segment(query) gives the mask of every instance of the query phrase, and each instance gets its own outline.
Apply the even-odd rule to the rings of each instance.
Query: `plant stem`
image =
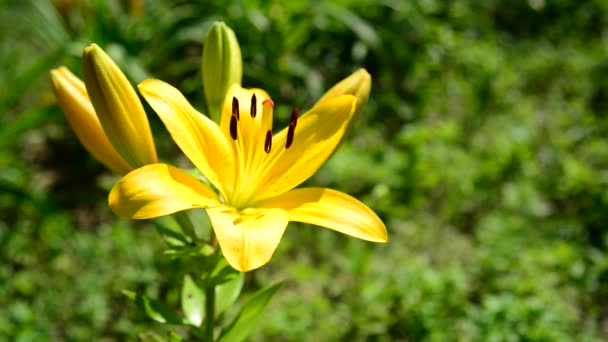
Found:
[[[205,329],[206,337],[205,341],[214,341],[214,319],[215,297],[215,286],[211,286],[206,288],[205,293]]]

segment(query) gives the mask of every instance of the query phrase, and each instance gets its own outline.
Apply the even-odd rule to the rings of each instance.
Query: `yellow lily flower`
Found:
[[[112,60],[97,44],[92,44],[83,51],[83,70],[85,85],[100,122],[110,141],[119,154],[134,168],[157,162],[157,158],[155,146],[147,117],[142,104],[133,87],[117,65]]]
[[[108,167],[109,169],[118,174],[124,175],[133,169],[129,165],[118,153],[114,148],[103,130],[86,90],[83,82],[65,67],[60,67],[50,72],[53,89],[60,106],[64,112],[68,121],[78,138],[87,150],[99,161]]]
[[[300,118],[294,109],[289,126],[276,134],[272,135],[273,102],[265,91],[258,89],[244,89],[237,85],[230,87],[223,108],[219,125],[194,109],[177,89],[162,81],[151,79],[139,84],[140,92],[161,118],[174,140],[184,153],[205,176],[217,191],[219,196],[208,186],[177,168],[164,164],[147,165],[129,173],[116,184],[109,195],[109,204],[116,214],[135,219],[153,218],[192,208],[206,208],[222,252],[230,264],[239,271],[249,271],[260,267],[269,261],[278,244],[289,221],[303,222],[321,226],[362,239],[377,242],[385,242],[387,238],[386,227],[376,214],[362,202],[342,192],[323,188],[294,188],[313,175],[333,152],[343,136],[356,109],[356,98],[351,95],[342,95],[317,104]]]

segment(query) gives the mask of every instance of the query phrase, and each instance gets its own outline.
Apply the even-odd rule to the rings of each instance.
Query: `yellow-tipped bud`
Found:
[[[365,69],[361,68],[335,85],[322,96],[318,102],[318,103],[346,94],[355,96],[357,100],[355,112],[351,125],[358,120],[368,100],[371,88],[371,76]]]
[[[85,85],[100,122],[111,143],[121,156],[134,168],[157,162],[156,152],[148,120],[142,104],[130,82],[118,67],[104,51],[95,43],[84,49],[83,56],[83,70]]]
[[[54,91],[59,104],[64,112],[69,123],[79,139],[86,149],[98,160],[114,172],[123,175],[132,170],[128,163],[119,155],[112,145],[104,132],[88,96],[83,82],[65,67],[61,67],[51,71],[50,75]]]
[[[242,76],[242,60],[240,48],[234,31],[222,22],[216,22],[211,27],[205,39],[202,60],[202,77],[205,97],[209,112],[210,117],[217,122],[219,121],[224,99],[227,92],[231,85],[235,83],[241,84]]]

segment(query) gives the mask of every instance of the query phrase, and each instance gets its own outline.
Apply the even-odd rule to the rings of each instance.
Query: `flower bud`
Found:
[[[95,43],[84,49],[83,56],[83,70],[85,85],[100,122],[111,143],[121,156],[134,168],[157,162],[156,152],[148,120],[142,104],[135,91],[126,77],[106,53]]]
[[[222,22],[217,22],[212,25],[205,38],[202,59],[202,76],[204,93],[209,112],[210,117],[217,122],[219,121],[225,95],[232,84],[237,83],[240,85],[242,78],[242,60],[240,48],[234,31]]]
[[[317,103],[337,97],[344,94],[354,95],[357,99],[355,113],[351,123],[351,126],[358,121],[359,117],[363,111],[365,106],[367,103],[371,87],[371,76],[365,69],[361,68],[335,85],[322,96]]]
[[[103,130],[86,91],[84,83],[64,66],[56,69],[52,70],[50,74],[53,88],[58,102],[64,112],[69,123],[77,136],[86,149],[99,161],[105,165],[114,172],[122,175],[127,173],[132,170],[128,163],[122,158],[114,148]]]

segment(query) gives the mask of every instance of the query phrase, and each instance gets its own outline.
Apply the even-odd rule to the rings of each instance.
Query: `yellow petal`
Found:
[[[371,75],[364,69],[360,69],[355,72],[335,85],[322,96],[317,103],[319,103],[336,97],[341,95],[348,94],[353,95],[357,98],[357,102],[354,116],[352,122],[357,121],[364,108],[367,103],[371,87]]]
[[[232,267],[242,272],[249,271],[261,267],[269,261],[280,241],[288,222],[287,212],[281,209],[256,209],[250,208],[239,211],[230,207],[218,207],[207,209],[214,230],[223,254]]]
[[[335,190],[323,188],[299,188],[262,202],[259,206],[266,208],[279,208],[287,210],[290,221],[309,223],[331,229],[361,239],[376,242],[387,242],[387,231],[385,226],[378,216],[368,207],[358,200],[344,193]]]
[[[153,79],[149,79],[143,82],[138,86],[141,93],[162,120],[175,142],[190,160],[209,180],[224,195],[227,187],[232,185],[235,175],[233,149],[217,124],[194,109],[180,91],[165,82]]]
[[[258,199],[273,197],[294,188],[310,177],[321,167],[337,146],[344,134],[354,113],[356,101],[355,97],[351,95],[343,95],[318,104],[305,114],[298,120],[292,145],[286,150],[285,146],[288,129],[284,129],[275,136],[272,143],[273,149],[270,156],[270,161],[265,175],[258,188],[259,192]]]
[[[119,215],[134,219],[145,219],[158,217],[193,208],[205,208],[220,205],[215,193],[203,183],[179,169],[165,164],[148,164],[129,173],[116,183],[109,195],[109,204],[112,210]]]
[[[87,94],[84,83],[64,66],[51,71],[51,79],[54,91],[59,104],[72,128],[83,145],[94,157],[105,165],[114,172],[122,175],[127,173],[132,170],[128,163],[121,157],[111,144],[103,130]]]
[[[140,100],[126,77],[118,67],[111,59],[99,46],[94,44],[84,49],[83,58],[83,69],[85,85],[101,124],[113,146],[124,159],[134,168],[157,162],[156,152],[147,117]]]

